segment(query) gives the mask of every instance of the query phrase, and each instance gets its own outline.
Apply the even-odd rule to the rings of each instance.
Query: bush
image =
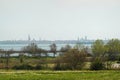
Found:
[[[12,69],[21,70],[41,70],[42,68],[43,67],[39,64],[35,65],[37,66],[32,66],[28,64],[21,64],[23,65],[18,65],[13,67]]]
[[[71,65],[67,64],[62,64],[64,65],[61,65],[62,70],[72,70],[72,69]]]
[[[62,70],[61,66],[58,62],[54,67],[53,69],[56,70]]]
[[[26,64],[22,64],[22,65],[12,67],[14,68],[12,69],[21,70],[30,70],[34,69],[34,67],[30,65]]]
[[[41,70],[42,68],[43,67],[39,64],[38,63],[35,67],[35,70]]]
[[[94,61],[96,62],[92,62],[90,68],[92,70],[101,70],[105,69],[105,65],[100,61]]]
[[[117,63],[120,64],[120,57],[119,55]]]
[[[75,49],[71,49],[65,53],[64,54],[62,57],[63,62],[67,64],[63,66],[66,67],[69,69],[76,70],[74,69],[82,68],[84,63],[86,59],[86,55],[87,56],[85,51],[83,50]],[[78,66],[79,66],[79,67],[78,68]]]
[[[54,66],[54,70],[72,70],[72,67],[68,64],[64,63],[66,64],[62,63],[61,64],[57,64]]]

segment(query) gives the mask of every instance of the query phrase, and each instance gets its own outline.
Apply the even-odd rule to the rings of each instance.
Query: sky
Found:
[[[28,34],[32,38],[36,39],[37,40],[41,39],[44,40],[71,40],[79,38],[86,36],[90,39],[104,39],[119,38],[120,40],[120,0],[0,0],[0,40],[24,40],[28,39]]]

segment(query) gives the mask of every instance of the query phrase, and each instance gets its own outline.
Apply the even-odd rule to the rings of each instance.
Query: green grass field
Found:
[[[120,80],[120,71],[0,71],[0,80]]]

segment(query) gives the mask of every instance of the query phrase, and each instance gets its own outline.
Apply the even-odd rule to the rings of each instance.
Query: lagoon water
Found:
[[[16,44],[12,43],[10,44],[0,44],[0,49],[8,50],[12,49],[16,50],[20,50],[24,47],[28,45],[29,44]],[[37,44],[38,47],[44,49],[49,50],[50,49],[50,45],[52,44],[47,44],[43,43],[45,44]],[[55,44],[57,45],[57,50],[60,50],[62,46],[63,47],[68,44]],[[83,44],[86,46],[90,47],[92,45],[90,44]],[[72,48],[73,47],[77,44],[69,44]]]
[[[5,44],[7,43],[3,44],[4,43],[0,44],[0,49],[9,50],[11,49],[19,51],[20,50],[24,47],[28,45],[29,44],[17,44],[13,43]],[[50,45],[52,44],[45,43],[47,44],[43,43],[45,44],[37,44],[38,47],[43,49],[50,50]],[[68,44],[55,44],[57,45],[57,50],[60,50],[62,46],[63,47]],[[19,56],[19,53],[13,53],[15,54],[11,54],[11,56]],[[90,44],[84,44],[84,46],[90,47],[92,45]],[[69,44],[72,48],[73,47],[77,44]],[[52,56],[53,56],[53,53],[50,53],[47,55]],[[58,52],[56,56],[60,54]]]

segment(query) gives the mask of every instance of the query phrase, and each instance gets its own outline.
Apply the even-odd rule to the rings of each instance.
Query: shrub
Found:
[[[117,63],[120,64],[120,57],[119,55]]]
[[[72,70],[71,66],[66,64],[57,64],[54,66],[54,70]]]
[[[14,68],[12,69],[21,70],[30,70],[34,69],[34,67],[30,65],[26,64],[22,64],[22,65],[12,67]]]
[[[63,58],[62,56],[62,60],[65,60],[63,62],[67,64],[63,66],[67,67],[68,67],[68,68],[73,70],[78,69],[78,65],[80,69],[81,68],[82,68],[84,63],[86,59],[86,54],[84,50],[72,49],[71,48],[68,52],[64,53]]]
[[[58,63],[56,64],[55,65],[53,69],[56,70],[62,70],[62,68],[60,64]]]
[[[93,70],[101,70],[105,69],[105,65],[100,61],[95,61],[91,63],[90,69]]]
[[[35,67],[35,70],[41,70],[42,68],[43,67],[39,64],[38,63]]]

